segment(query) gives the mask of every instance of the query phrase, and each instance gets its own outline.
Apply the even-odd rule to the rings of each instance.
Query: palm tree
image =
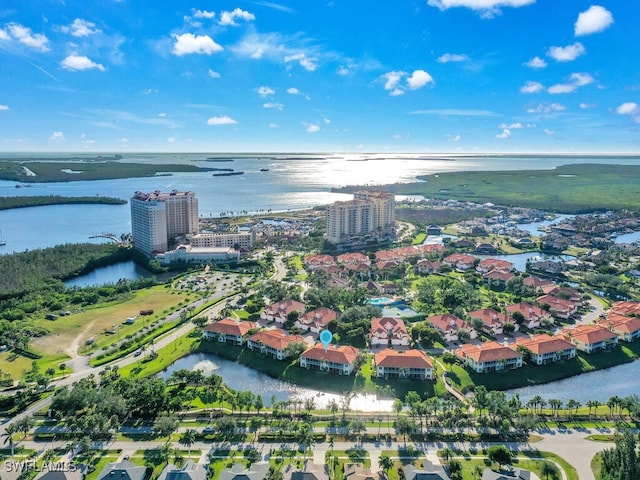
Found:
[[[191,446],[195,443],[196,439],[196,431],[193,429],[187,429],[180,438],[179,441],[180,444],[187,447],[188,449],[188,457],[190,457],[190,454]]]
[[[379,464],[382,469],[387,473],[387,477],[389,471],[393,466],[393,460],[387,455],[380,455],[379,460]]]
[[[9,444],[11,451],[11,457],[14,457],[14,453],[15,445],[13,439],[13,435],[17,432],[17,428],[15,424],[11,424],[9,425],[8,425],[4,432],[2,436],[4,437],[4,444]]]

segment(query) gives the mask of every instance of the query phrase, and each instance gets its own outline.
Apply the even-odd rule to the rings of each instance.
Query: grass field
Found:
[[[607,210],[637,209],[640,205],[640,166],[592,164],[575,164],[561,166],[550,170],[468,172],[451,172],[421,177],[422,182],[379,186],[375,189],[389,191],[401,195],[423,195],[428,198],[453,199],[478,203],[490,202],[502,205],[526,207],[565,213],[584,213]]]

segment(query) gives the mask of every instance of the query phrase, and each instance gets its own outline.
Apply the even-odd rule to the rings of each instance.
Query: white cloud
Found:
[[[1,104],[0,105],[0,111],[6,111],[10,110],[9,106]]]
[[[49,138],[49,140],[56,141],[60,141],[65,139],[64,135],[62,131],[56,131],[52,133],[52,134]]]
[[[593,77],[589,74],[585,73],[573,73],[568,77],[568,81],[564,83],[554,85],[548,88],[548,93],[552,94],[556,94],[571,93],[575,91],[580,87],[591,84],[595,81]]]
[[[388,91],[392,91],[396,89],[402,77],[406,75],[406,72],[398,71],[392,71],[382,75],[382,77],[385,81],[384,88]]]
[[[7,31],[1,28],[0,29],[0,40],[9,41],[11,40],[11,38],[7,32]]]
[[[516,8],[535,3],[536,0],[428,0],[428,5],[436,7],[442,10],[457,7],[465,7],[479,12],[483,18],[492,18],[501,13],[501,8],[506,7],[511,7]]]
[[[122,143],[126,143],[125,144],[129,142],[128,138],[124,137],[123,137],[118,140]]]
[[[413,114],[432,114],[444,116],[496,116],[496,113],[486,110],[460,109],[429,109],[425,110],[417,110],[410,113]]]
[[[429,73],[423,70],[415,70],[412,74],[407,80],[407,84],[411,90],[416,90],[421,88],[430,83],[434,83],[433,79]]]
[[[279,128],[279,125],[275,123],[271,123],[267,126],[269,126],[269,128]]]
[[[587,10],[580,13],[575,24],[574,32],[575,36],[581,36],[599,32],[604,30],[610,26],[613,22],[613,17],[610,11],[603,7],[598,5],[593,5]]]
[[[212,117],[207,120],[207,125],[213,125],[215,126],[220,125],[224,125],[237,124],[238,122],[229,116],[223,115],[220,116]]]
[[[193,12],[193,17],[196,18],[202,18],[211,19],[215,17],[215,12],[211,11],[203,10],[198,10],[194,9]]]
[[[270,109],[276,109],[282,111],[284,107],[284,105],[280,103],[274,102],[268,102],[263,104],[263,108]]]
[[[531,108],[527,109],[527,113],[545,113],[545,114],[553,112],[558,112],[566,110],[565,106],[559,103],[543,103]]]
[[[582,109],[588,109],[593,108],[597,105],[594,104],[580,103],[579,106]]]
[[[501,139],[507,139],[511,136],[511,132],[510,130],[505,128],[502,132],[496,135],[496,138]]]
[[[350,72],[349,68],[343,65],[341,65],[337,70],[336,72],[340,75],[348,75]]]
[[[175,137],[168,137],[167,139],[167,143],[175,143],[176,139]]]
[[[308,71],[314,71],[317,69],[317,65],[316,60],[308,57],[303,53],[297,53],[297,54],[286,56],[284,58],[285,63],[293,62],[297,62],[304,68]]]
[[[552,130],[548,129],[545,129],[543,130],[545,134],[550,136],[555,134],[556,133]]]
[[[320,131],[320,127],[318,125],[312,124],[308,124],[306,130],[306,132],[311,133],[316,133]]]
[[[510,124],[502,123],[498,128],[511,130],[514,129],[522,129],[523,127],[522,123],[518,122],[516,123]]]
[[[95,69],[102,71],[106,70],[102,64],[96,63],[90,59],[86,56],[82,56],[73,54],[66,57],[61,63],[62,67],[69,70],[76,71]]]
[[[637,103],[633,102],[625,102],[616,108],[616,113],[623,115],[631,115],[640,114],[640,107]]]
[[[239,8],[235,8],[232,12],[224,11],[220,14],[220,18],[219,22],[221,25],[232,26],[237,26],[236,20],[252,21],[255,20],[255,15],[249,12],[243,10]]]
[[[465,62],[469,60],[469,57],[465,54],[461,54],[445,53],[438,58],[437,61],[441,63],[458,62]]]
[[[452,142],[458,142],[462,139],[461,135],[457,134],[455,135],[447,135],[448,140]]]
[[[536,56],[524,64],[526,66],[530,68],[536,69],[540,69],[548,67],[547,66],[547,64],[545,60],[537,56]]]
[[[60,28],[63,33],[69,33],[73,36],[78,37],[85,37],[96,34],[101,33],[101,30],[96,27],[95,23],[82,19],[76,18],[70,26],[64,26]]]
[[[209,55],[223,50],[223,48],[207,35],[195,35],[191,33],[185,33],[180,35],[176,34],[172,35],[175,40],[175,42],[172,53],[175,55],[180,56],[188,54],[205,54]]]
[[[16,23],[10,23],[6,25],[6,30],[3,30],[4,34],[0,36],[1,39],[8,40],[13,39],[26,46],[35,50],[45,52],[50,50],[48,46],[49,40],[44,34],[34,34],[31,29],[20,24]]]
[[[293,95],[297,95],[301,94],[300,90],[294,87],[291,87],[286,90],[286,92],[289,94]]]
[[[331,120],[328,118],[324,118],[323,121],[326,124],[331,124]]]
[[[578,57],[586,53],[586,49],[584,47],[579,41],[573,44],[563,47],[553,46],[548,50],[547,55],[552,58],[559,62],[566,62],[575,60]]]
[[[212,78],[221,78],[221,74],[220,73],[215,71],[211,69],[209,69],[208,72],[208,76]]]
[[[527,94],[538,93],[544,90],[544,86],[541,83],[533,81],[528,81],[525,85],[520,88],[520,92],[523,93]]]
[[[163,118],[167,116],[168,115],[164,112],[160,112],[158,115],[158,117],[159,117]]]
[[[149,88],[148,89],[142,90],[140,93],[143,95],[148,95],[156,93],[158,93],[158,91],[157,89]]]
[[[263,97],[264,97],[275,94],[275,89],[272,88],[267,86],[261,86],[256,89],[256,90],[259,95]]]

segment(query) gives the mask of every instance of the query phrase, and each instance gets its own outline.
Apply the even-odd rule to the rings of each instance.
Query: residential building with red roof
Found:
[[[371,330],[369,334],[372,346],[386,346],[390,345],[399,346],[409,346],[409,336],[403,320],[398,318],[386,317],[382,318],[375,318],[371,320]]]
[[[314,270],[321,267],[326,267],[330,266],[335,265],[335,260],[332,256],[325,254],[319,254],[315,255],[309,255],[305,257],[304,262],[307,267],[311,270]]]
[[[465,271],[473,268],[475,264],[478,259],[472,255],[460,253],[455,253],[448,256],[443,259],[443,263],[449,265],[457,270],[461,271]]]
[[[636,316],[629,316],[614,312],[609,312],[606,318],[599,321],[598,324],[607,328],[617,335],[619,339],[628,342],[632,342],[640,338],[640,318]]]
[[[640,302],[624,301],[614,303],[610,310],[611,313],[616,313],[624,315],[640,315]]]
[[[515,270],[515,265],[511,262],[504,260],[493,258],[482,259],[476,266],[476,270],[480,273],[484,274],[494,270],[511,271]]]
[[[278,323],[285,323],[289,314],[290,313],[295,311],[301,313],[305,312],[305,304],[292,299],[285,299],[275,303],[265,308],[261,315],[261,319],[269,321],[275,321]]]
[[[483,281],[492,287],[504,288],[509,280],[515,278],[516,276],[513,272],[504,270],[492,270],[487,273],[483,274]]]
[[[544,310],[538,306],[525,302],[522,302],[510,305],[505,308],[507,314],[512,317],[515,312],[520,312],[524,317],[524,323],[529,329],[538,328],[544,323],[553,323],[553,317],[549,312]]]
[[[374,358],[376,377],[383,378],[408,378],[420,380],[433,380],[433,364],[431,360],[423,351],[412,349],[401,352],[387,348],[376,354]]]
[[[580,325],[574,328],[569,328],[563,329],[561,333],[567,341],[569,341],[577,347],[577,349],[586,353],[593,353],[598,351],[611,349],[618,345],[618,336],[613,332],[601,325]]]
[[[561,287],[557,285],[553,284],[554,285],[546,285],[541,288],[542,292],[547,295],[551,295],[555,297],[563,299],[568,300],[577,304],[582,303],[582,294],[574,288],[566,287]]]
[[[282,360],[289,356],[286,351],[287,346],[298,341],[304,343],[304,338],[298,335],[290,335],[279,329],[273,329],[258,332],[250,336],[247,340],[247,347],[253,351],[258,351],[270,357]]]
[[[510,345],[514,350],[519,346],[526,347],[531,353],[531,361],[537,365],[541,365],[562,360],[573,359],[576,355],[576,346],[567,341],[560,336],[552,336],[545,334],[539,334],[527,339],[519,339],[514,343]]]
[[[320,307],[311,311],[301,314],[298,318],[295,325],[303,331],[310,331],[317,334],[322,330],[327,328],[329,322],[338,318],[340,312],[324,307]]]
[[[370,264],[370,260],[368,256],[362,253],[358,252],[352,252],[350,253],[345,253],[340,255],[336,258],[337,262],[345,265],[350,264],[358,264],[363,263],[368,265]]]
[[[574,302],[556,297],[552,295],[544,295],[537,298],[536,302],[540,305],[547,304],[550,308],[550,313],[557,318],[567,319],[577,312],[579,306]]]
[[[520,368],[523,364],[523,356],[512,349],[497,342],[487,342],[479,345],[469,344],[465,344],[454,350],[454,354],[463,361],[464,365],[479,373],[485,373],[502,370]]]
[[[210,323],[203,328],[203,338],[206,340],[216,340],[220,342],[229,343],[236,345],[244,345],[245,337],[250,330],[260,328],[257,323],[249,321],[238,321],[228,317],[221,320]]]
[[[459,341],[458,333],[460,329],[468,330],[471,338],[477,338],[477,331],[469,324],[455,315],[447,313],[443,314],[439,314],[428,317],[426,321],[442,334],[444,339],[449,342]]]
[[[542,288],[548,285],[556,285],[552,280],[545,279],[532,275],[523,278],[523,283],[524,285],[532,288],[537,291],[542,291]]]
[[[426,259],[420,259],[416,264],[414,268],[415,271],[420,274],[427,274],[439,272],[441,267],[442,267],[442,263],[440,262],[431,261]]]
[[[335,373],[342,375],[351,375],[354,371],[354,364],[359,351],[357,348],[350,346],[337,346],[330,343],[326,351],[324,345],[319,343],[305,350],[300,356],[300,365],[302,368],[313,369]]]
[[[495,335],[503,334],[503,328],[506,323],[512,323],[512,319],[505,314],[490,308],[486,308],[469,312],[469,319],[478,318],[482,320],[484,325],[483,328],[486,332]],[[516,330],[518,330],[519,325],[514,324]]]

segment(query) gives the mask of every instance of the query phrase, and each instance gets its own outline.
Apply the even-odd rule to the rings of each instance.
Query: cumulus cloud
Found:
[[[50,50],[48,45],[49,41],[45,35],[33,33],[31,29],[18,23],[10,23],[6,25],[6,29],[1,30],[0,39],[11,41],[11,40],[15,40],[28,47],[35,50],[45,52]]]
[[[297,53],[297,54],[285,56],[284,59],[285,63],[293,62],[297,62],[297,63],[308,71],[315,71],[317,67],[316,60],[308,57],[303,53]]]
[[[520,88],[520,92],[522,93],[529,94],[538,93],[544,90],[544,86],[541,83],[533,81],[528,81],[525,85]]]
[[[593,5],[587,10],[580,13],[574,27],[574,32],[575,36],[581,36],[599,32],[604,30],[610,26],[613,22],[613,16],[610,11],[603,7],[598,5]]]
[[[492,18],[497,15],[501,14],[501,8],[508,7],[516,8],[535,3],[536,0],[428,0],[428,5],[444,10],[455,7],[465,7],[481,13],[482,18]]]
[[[388,91],[395,91],[402,77],[406,75],[406,72],[398,71],[392,71],[382,75],[382,77],[385,81],[384,88]]]
[[[61,66],[67,70],[78,71],[96,69],[102,71],[106,71],[105,67],[101,64],[95,62],[90,59],[86,56],[72,54],[68,56],[61,62]]]
[[[211,11],[194,9],[193,12],[193,17],[196,18],[200,18],[211,19],[215,17],[215,12]]]
[[[331,120],[328,118],[324,118],[323,121],[326,124],[331,124]]]
[[[461,135],[457,134],[455,135],[447,135],[448,140],[452,142],[458,142],[462,139]]]
[[[615,109],[618,114],[622,114],[625,115],[637,113],[639,108],[638,104],[634,102],[625,102]]]
[[[543,130],[545,134],[550,136],[555,134],[556,133],[552,130],[544,128],[546,129]]]
[[[548,67],[547,66],[547,64],[545,60],[537,56],[536,56],[524,64],[526,66],[530,68],[536,69],[540,69]]]
[[[284,107],[284,105],[280,103],[274,102],[268,102],[263,104],[263,108],[270,109],[276,109],[282,111]]]
[[[85,37],[96,34],[101,33],[101,30],[96,27],[95,23],[82,19],[76,18],[71,25],[61,27],[61,31],[64,33],[69,33],[73,36],[78,37]]]
[[[221,74],[211,69],[209,69],[208,72],[208,76],[212,78],[221,78]]]
[[[533,107],[527,109],[527,113],[542,113],[546,114],[554,112],[558,112],[566,110],[566,108],[563,104],[557,103],[543,103]]]
[[[279,125],[275,123],[269,123],[269,128],[279,128]]]
[[[223,50],[223,48],[207,35],[195,35],[191,33],[185,33],[180,35],[176,34],[172,35],[175,41],[172,53],[177,56],[181,56],[189,54],[205,54],[209,55]]]
[[[261,86],[256,89],[256,91],[260,96],[264,97],[275,94],[275,89],[272,88],[267,86]]]
[[[9,106],[8,105],[0,104],[0,111],[6,111],[10,110]]]
[[[469,60],[469,57],[465,54],[460,54],[446,53],[438,57],[437,61],[441,63],[460,62],[465,62]]]
[[[554,46],[549,49],[547,53],[548,56],[559,62],[567,62],[575,60],[578,57],[586,53],[586,48],[579,42],[564,47]]]
[[[255,20],[255,15],[249,12],[243,10],[239,8],[235,8],[232,12],[224,11],[220,14],[220,19],[219,21],[220,25],[231,26],[237,26],[236,20],[251,21]]]
[[[56,131],[52,133],[52,134],[49,138],[49,140],[56,141],[60,141],[65,139],[64,135],[62,131]]]
[[[307,124],[306,132],[311,133],[316,133],[320,131],[320,127],[318,125],[314,124]]]
[[[421,88],[430,83],[433,83],[434,81],[430,74],[423,70],[415,70],[412,74],[407,80],[408,87],[412,90],[416,90]]]
[[[589,74],[585,73],[574,73],[570,75],[565,83],[556,84],[548,88],[548,93],[555,94],[571,93],[575,91],[580,87],[591,84],[595,81],[593,77]]]
[[[522,129],[523,127],[522,123],[518,122],[516,123],[510,124],[502,123],[498,128],[511,130],[514,129]]]
[[[511,132],[509,129],[505,128],[502,132],[496,135],[496,138],[501,139],[507,139],[511,136]]]
[[[168,137],[167,139],[167,143],[175,143],[176,139],[175,137]]]
[[[445,116],[496,116],[496,113],[486,110],[462,109],[429,109],[425,110],[416,110],[411,112],[411,114],[431,114]]]
[[[294,87],[291,87],[286,90],[286,92],[289,94],[293,95],[297,95],[301,94],[300,90]]]
[[[207,121],[207,125],[215,125],[213,126],[222,125],[226,125],[237,124],[238,122],[229,116],[223,115],[220,116],[210,117]]]
[[[348,75],[350,72],[349,68],[346,66],[342,65],[338,67],[338,68],[336,71],[338,74],[344,76],[344,75]]]

